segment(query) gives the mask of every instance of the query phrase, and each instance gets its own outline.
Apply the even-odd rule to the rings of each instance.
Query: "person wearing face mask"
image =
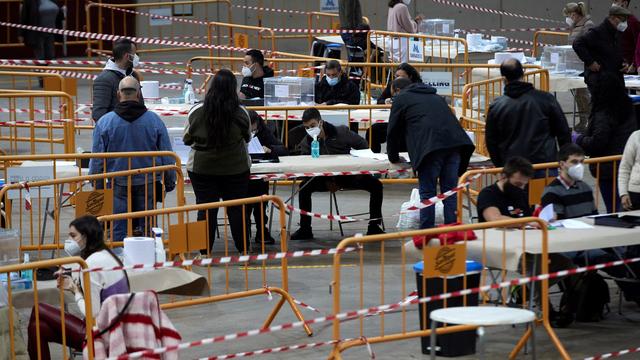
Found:
[[[69,226],[69,239],[65,241],[64,249],[68,256],[78,256],[84,259],[89,268],[110,268],[123,265],[119,258],[108,248],[104,241],[103,225],[93,216],[87,215],[73,220]],[[105,271],[103,272],[91,272],[90,277],[90,286],[91,294],[83,294],[82,276],[78,276],[74,279],[68,274],[61,274],[58,278],[58,287],[74,293],[77,305],[81,313],[85,316],[85,296],[91,296],[92,312],[94,319],[98,314],[102,303],[111,295],[130,293],[129,279],[125,271]],[[28,351],[31,359],[50,360],[51,356],[48,344],[53,343],[63,344],[61,309],[44,303],[39,303],[38,324],[36,324],[35,310],[32,310],[28,326]],[[85,320],[70,313],[64,312],[64,331],[66,338],[66,345],[77,351],[81,351],[85,337]]]
[[[603,73],[598,78],[592,89],[592,114],[585,133],[581,134],[574,132],[572,136],[572,141],[582,147],[587,155],[591,157],[601,157],[622,154],[626,143],[630,136],[637,128],[635,109],[623,85],[616,74],[608,73]],[[621,202],[618,196],[619,189],[615,184],[617,175],[614,166],[615,162],[608,162],[597,165],[593,163],[590,167],[591,175],[599,177],[598,186],[608,213],[621,210]]]
[[[636,61],[637,43],[640,33],[640,21],[632,14],[630,14],[627,19],[627,24],[626,28],[622,33],[620,40],[620,45],[622,49],[622,54],[624,61],[625,73],[632,74],[636,74],[638,64]],[[629,10],[630,0],[613,0],[612,6],[617,6]]]
[[[566,22],[569,27],[570,32],[568,40],[568,44],[573,44],[576,38],[582,35],[595,26],[590,15],[587,14],[587,7],[584,2],[575,3],[573,2],[565,5],[563,13],[566,17]],[[589,91],[584,88],[572,90],[578,110],[579,118],[579,122],[573,127],[577,130],[583,131],[587,124],[590,112],[590,102]]]
[[[584,164],[585,155],[583,149],[574,144],[565,144],[559,151],[558,158],[560,171],[559,176],[546,186],[542,195],[541,202],[542,208],[552,203],[555,214],[555,219],[560,220],[570,218],[575,218],[597,214],[592,188],[586,183],[582,181],[585,169]]]
[[[126,76],[134,76],[139,82],[140,78],[134,69],[138,67],[140,62],[138,55],[136,53],[136,44],[127,39],[120,39],[114,42],[112,53],[112,57],[107,62],[103,70],[95,79],[93,85],[93,97],[92,118],[96,123],[104,115],[113,110],[118,102],[118,97],[117,95],[119,82]],[[142,95],[140,92],[139,97],[140,103],[145,104]]]
[[[249,115],[251,123],[251,131],[252,137],[257,137],[264,149],[265,153],[272,153],[278,156],[284,156],[288,155],[288,151],[279,139],[275,135],[276,130],[273,123],[267,123],[255,110],[250,110]],[[267,203],[261,204],[257,203],[249,206],[249,212],[252,213],[255,220],[256,228],[255,244],[262,244],[264,233],[264,244],[267,245],[275,244],[275,240],[273,239],[267,226],[268,221],[267,212]],[[248,190],[248,197],[255,197],[269,194],[269,182],[259,179],[249,181]]]
[[[419,15],[414,18],[411,17],[409,10],[409,5],[411,4],[411,0],[390,0],[388,4],[387,31],[391,32],[413,34],[417,33],[418,29],[418,25],[424,17],[423,15]],[[388,39],[389,43],[386,44],[387,48],[393,49],[390,55],[392,62],[407,62],[409,57],[409,43],[407,37],[400,37],[398,38]]]
[[[243,77],[238,96],[241,100],[250,99],[264,99],[264,78],[274,77],[274,73],[272,69],[264,65],[264,55],[260,50],[252,49],[247,51],[244,58],[244,63],[241,72]]]
[[[355,84],[349,80],[347,75],[343,73],[342,68],[339,62],[335,60],[331,60],[326,63],[325,70],[325,75],[315,84],[315,102],[320,105],[334,105],[339,104],[358,105],[360,102],[360,94],[359,90]]]
[[[593,96],[594,96],[592,89],[599,76],[604,73],[616,74],[623,87],[624,84],[623,74],[629,70],[629,66],[625,62],[623,57],[621,41],[622,33],[627,29],[628,25],[627,21],[631,13],[628,9],[617,6],[612,6],[609,10],[609,16],[599,25],[589,30],[584,34],[577,37],[573,43],[573,48],[578,56],[584,63],[585,67],[584,78],[587,85]]]
[[[382,218],[383,188],[381,181],[370,175],[350,175],[346,176],[316,177],[310,179],[306,179],[300,184],[299,199],[300,208],[307,211],[312,211],[312,192],[337,191],[341,189],[364,190],[370,193],[369,211],[371,219],[368,226],[367,235],[373,235],[383,233],[381,228]],[[320,144],[320,155],[326,155],[349,154],[351,149],[367,149],[368,145],[362,137],[352,131],[346,126],[336,126],[323,121],[319,111],[314,108],[309,108],[303,112],[302,121],[308,135],[302,141],[299,145],[302,155],[311,155],[311,141],[316,138]],[[291,235],[291,240],[309,240],[314,238],[311,225],[311,216],[300,215],[300,228]]]

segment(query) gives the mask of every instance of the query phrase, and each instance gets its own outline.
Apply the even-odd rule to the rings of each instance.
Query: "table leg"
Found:
[[[287,227],[287,239],[288,241],[291,237],[291,229],[294,211],[289,211],[289,217]],[[292,206],[296,206],[294,205],[295,189],[295,178],[292,182],[291,189],[291,196],[289,200]],[[287,203],[286,201],[285,204]]]
[[[531,322],[529,326],[531,327],[531,339],[530,337],[531,345],[531,351],[532,359],[535,360],[537,355],[536,354],[536,344],[535,331],[536,325],[535,320]]]
[[[485,355],[484,336],[484,331],[485,333],[484,327],[480,326],[479,328],[478,326],[477,332],[478,338],[479,358],[483,360],[485,359]]]
[[[433,320],[431,320],[431,324],[430,343],[430,358],[431,360],[435,360],[436,358],[436,336],[437,321]]]

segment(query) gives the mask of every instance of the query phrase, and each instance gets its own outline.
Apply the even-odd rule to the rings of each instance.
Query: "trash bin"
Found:
[[[438,356],[451,357],[470,355],[475,353],[476,343],[476,331],[471,330],[462,332],[441,335],[437,336]],[[439,277],[426,279],[426,293],[423,293],[422,284],[423,262],[421,261],[413,266],[416,276],[418,296],[422,297],[442,294],[444,291],[444,279]],[[428,302],[426,305],[418,304],[419,308],[420,330],[430,329],[431,323],[429,315],[433,311],[444,307],[444,300]],[[467,281],[467,288],[474,288],[479,286],[482,264],[468,260],[466,261]],[[455,276],[448,276],[446,279],[446,291],[451,292],[463,289],[463,280],[464,276],[462,274]],[[447,307],[451,307],[464,306],[464,297],[454,297],[447,300]],[[421,337],[421,349],[423,354],[430,354],[430,336]],[[478,306],[478,294],[471,294],[467,296],[466,306]],[[423,313],[426,307],[427,312],[426,317],[426,326],[423,322],[424,317]]]

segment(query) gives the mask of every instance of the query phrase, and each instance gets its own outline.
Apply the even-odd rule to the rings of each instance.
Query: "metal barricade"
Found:
[[[510,273],[518,277],[549,272],[547,233],[546,224],[537,218],[518,219],[370,236],[348,238],[340,242],[336,249],[358,246],[357,254],[342,254],[338,251],[334,256],[332,288],[334,315],[347,311],[349,315],[333,320],[333,340],[337,342],[329,359],[341,359],[344,351],[353,347],[397,341],[428,336],[432,333],[428,326],[429,312],[434,309],[452,306],[506,306],[509,302],[508,293],[517,293],[522,295],[513,306],[528,308],[533,305],[530,293],[539,294],[536,284],[530,291],[525,285],[519,290],[511,292],[504,288],[499,291],[478,291],[459,297],[455,296],[419,304],[420,316],[408,306],[417,299],[460,290],[477,288],[491,281],[489,270],[499,271],[503,279]],[[540,282],[541,291],[540,300],[536,302],[542,306],[536,324],[542,324],[563,359],[570,358],[549,323],[548,278]],[[453,245],[426,246],[430,238],[456,231],[467,233],[463,240]],[[417,236],[425,245],[414,253],[407,250],[397,242]],[[436,330],[439,335],[477,329],[470,325],[447,325]],[[408,266],[421,259],[425,264],[423,274],[415,280],[407,275]],[[508,357],[514,359],[533,333],[529,326]],[[481,264],[479,274],[467,274],[465,261],[469,258]],[[448,266],[436,266],[436,262],[446,253]],[[383,304],[399,305],[391,309],[373,310]],[[538,231],[524,230],[527,224],[534,224],[540,227]],[[355,313],[355,309],[369,309],[368,316]],[[471,241],[467,231],[474,231],[478,239]],[[535,256],[523,256],[530,251],[534,251]],[[514,246],[518,248],[517,255],[513,251]],[[343,267],[348,263],[356,267]],[[374,258],[368,251],[376,252]],[[412,292],[416,284],[419,290]]]
[[[400,33],[376,30],[372,30],[367,35],[367,59],[372,59],[373,52],[377,49],[383,49],[389,62],[398,63],[404,62],[419,63],[423,62],[432,63],[468,63],[468,46],[465,39],[429,35]],[[385,62],[384,60],[374,56],[375,62]]]
[[[540,51],[540,47],[551,45],[566,45],[568,42],[568,38],[570,34],[566,32],[548,31],[535,31],[533,39],[533,50],[532,48],[533,57],[537,58],[541,55]],[[541,38],[546,39],[546,41],[550,41],[554,44],[544,43],[541,42]]]
[[[457,214],[459,223],[463,221],[463,211],[467,208],[469,219],[475,219],[472,209],[477,205],[477,198],[481,190],[497,181],[502,171],[502,168],[490,168],[466,171],[459,179],[459,183],[472,182],[459,195],[457,199]],[[617,192],[617,170],[622,157],[620,154],[615,156],[599,157],[585,159],[585,165],[590,166],[591,173],[595,173],[595,179],[594,188],[595,194],[594,199],[597,206],[600,202],[602,195],[598,190],[602,181],[612,181],[612,194],[613,208],[616,208],[617,197],[615,195]],[[545,187],[556,177],[549,172],[558,168],[558,162],[545,163],[533,164],[534,170],[545,172],[543,177],[530,180],[528,189],[529,195],[529,203],[534,206],[539,204]],[[610,180],[600,180],[602,164],[612,163],[613,169],[613,178]],[[482,175],[480,177],[470,180],[478,175]]]
[[[42,251],[57,251],[63,247],[61,240],[62,230],[61,223],[63,219],[71,219],[84,214],[99,216],[107,213],[133,211],[133,205],[142,209],[163,208],[168,204],[184,205],[184,180],[179,164],[155,166],[155,156],[152,167],[90,175],[74,176],[80,170],[70,164],[47,164],[29,169],[23,167],[21,172],[7,171],[9,181],[0,191],[0,198],[4,199],[5,227],[17,230],[19,235],[20,251],[35,251],[40,258]],[[166,222],[166,218],[152,219],[135,224],[130,221],[125,224],[120,223],[118,230],[113,227],[104,230],[113,246],[122,246],[121,240],[127,235],[133,234],[135,225],[142,231],[153,226],[158,226]],[[176,172],[175,200],[171,200],[165,189],[165,177],[169,172]],[[106,162],[108,158],[117,159],[109,154],[99,154],[96,158]],[[131,163],[132,159],[139,156],[134,153],[122,155]],[[22,181],[23,178],[47,179],[38,181]],[[134,205],[134,196],[143,198]],[[52,179],[52,173],[57,175],[57,179]],[[142,180],[144,184],[133,184]]]
[[[505,83],[502,77],[485,80],[467,84],[464,86],[462,100],[462,116],[482,121],[484,121],[489,108],[494,99],[502,95]],[[525,71],[523,81],[531,83],[536,89],[549,92],[549,72],[545,69],[536,69],[538,70]]]
[[[39,150],[37,144],[44,143],[49,145],[47,151],[55,152],[55,144],[62,144],[62,152],[69,153],[75,151],[74,122],[74,115],[75,105],[72,97],[65,92],[53,91],[5,90],[0,90],[0,111],[8,114],[3,120],[0,130],[0,141],[9,144],[2,147],[5,153],[16,153],[26,150],[18,145],[26,142],[29,147],[28,151],[35,155]],[[45,120],[38,120],[41,116]]]
[[[86,5],[87,32],[94,32],[105,34],[161,38],[167,40],[203,43],[201,40],[207,39],[210,44],[229,44],[232,40],[232,34],[215,33],[216,42],[212,42],[212,35],[205,24],[174,21],[162,18],[154,19],[150,16],[136,12],[152,13],[162,16],[192,16],[196,14],[203,19],[214,17],[223,18],[224,9],[220,10],[218,6],[222,5],[226,7],[226,19],[228,23],[232,22],[231,0],[181,0],[170,2],[152,2],[129,4],[105,3],[97,3],[91,2]],[[154,48],[138,44],[138,53],[152,52],[185,51],[184,47],[173,48],[169,47]],[[87,54],[91,56],[100,51],[111,48],[110,44],[106,45],[104,40],[99,40],[96,49],[87,38]],[[136,32],[136,23],[139,19],[150,24],[151,33],[141,34]],[[219,5],[213,8],[208,5]],[[209,12],[213,9],[218,11]],[[94,24],[97,18],[98,23]],[[231,39],[226,37],[231,35]]]
[[[40,287],[37,270],[47,268],[67,266],[76,266],[82,269],[86,269],[87,265],[81,257],[67,257],[56,259],[4,266],[0,267],[1,287],[6,285],[8,305],[0,308],[0,312],[6,313],[7,323],[0,324],[3,329],[3,334],[8,334],[9,349],[3,349],[3,354],[11,358],[19,356],[27,358],[26,349],[26,341],[21,332],[22,328],[19,311],[31,309],[31,316],[29,321],[35,332],[36,338],[35,342],[38,346],[37,351],[37,358],[40,359],[42,347],[50,345],[41,341],[41,317],[40,304],[52,305],[58,302],[61,321],[60,328],[55,329],[49,327],[50,331],[61,332],[61,353],[59,358],[66,359],[72,356],[67,340],[65,318],[69,303],[74,301],[73,297],[67,298],[65,289],[50,288],[45,285]],[[92,332],[93,324],[91,296],[86,296],[84,303],[84,312],[89,315],[85,318],[85,330],[87,342],[87,352],[89,359],[93,359],[94,354]],[[82,289],[84,294],[91,294],[90,276],[89,272],[84,272],[79,276],[82,276]],[[32,273],[32,282],[27,282],[14,278],[13,274],[19,275],[23,273]]]
[[[234,225],[229,218],[229,212],[235,208],[241,210],[242,230],[241,242],[244,246],[244,252],[240,255],[247,255],[252,242],[251,229],[251,211],[255,217],[258,213],[263,219],[268,205],[274,205],[276,214],[272,214],[279,226],[279,252],[288,252],[287,237],[287,218],[284,202],[279,197],[263,195],[259,197],[190,205],[154,210],[101,216],[99,220],[112,227],[115,221],[126,220],[130,222],[136,219],[148,217],[162,217],[168,219],[163,225],[165,243],[168,243],[168,250],[171,258],[179,254],[186,254],[205,249],[208,257],[214,254],[218,255],[221,251],[213,251],[209,247],[211,235],[218,237],[224,242],[222,253],[225,257],[237,254],[236,249],[230,249],[229,240],[231,236],[229,229]],[[282,296],[262,327],[269,326],[285,302],[289,303],[295,315],[299,320],[304,320],[288,292],[288,257],[277,257],[275,269],[280,271],[279,276],[270,276],[267,271],[274,267],[267,266],[268,260],[261,260],[254,266],[249,266],[247,262],[235,264],[226,263],[217,265],[224,268],[224,284],[220,287],[221,293],[208,297],[162,304],[165,310],[253,296],[262,296],[271,291]],[[259,244],[258,252],[262,254],[267,253],[267,246],[264,242],[264,229],[266,224],[256,223],[257,235],[263,237]],[[207,265],[209,283],[212,290],[216,289],[212,274],[215,269],[215,265]],[[212,211],[218,212],[218,208],[223,211],[222,216],[210,215]],[[204,213],[204,220],[196,220],[198,211]],[[260,271],[261,277],[250,276],[251,271]],[[305,325],[305,331],[311,336],[311,329]],[[234,237],[234,242],[241,240]]]

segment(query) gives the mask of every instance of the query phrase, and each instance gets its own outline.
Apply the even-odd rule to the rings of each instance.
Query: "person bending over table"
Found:
[[[382,220],[383,187],[381,182],[376,178],[370,175],[349,175],[347,176],[317,177],[303,180],[300,185],[299,198],[300,208],[306,211],[311,211],[312,205],[312,193],[329,191],[333,192],[343,189],[364,190],[370,193],[370,199],[369,208],[370,218],[367,235],[371,235],[384,233],[380,227]],[[300,142],[300,150],[303,155],[311,155],[311,141],[315,135],[320,143],[320,155],[328,155],[349,154],[351,149],[367,149],[368,145],[362,137],[351,131],[345,126],[336,126],[323,121],[319,111],[314,108],[309,108],[303,112],[302,121],[308,135]],[[311,217],[300,215],[300,228],[291,235],[291,240],[308,240],[314,237],[311,225]]]
[[[104,241],[103,225],[93,216],[88,215],[77,218],[69,224],[69,239],[65,241],[65,252],[70,256],[79,256],[85,260],[89,268],[96,268],[100,267],[109,268],[123,265],[119,258],[107,247]],[[91,294],[83,294],[82,276],[72,280],[70,275],[65,274],[58,276],[58,286],[74,293],[76,302],[80,311],[85,315],[85,296],[91,296],[92,312],[94,319],[98,314],[102,303],[110,296],[130,292],[129,280],[125,271],[90,272],[91,288]],[[36,325],[35,307],[32,311],[28,326],[28,351],[31,359],[38,359],[47,360],[51,359],[49,347],[49,342],[62,344],[62,326],[61,309],[45,303],[38,303],[38,325]],[[65,311],[64,316],[64,332],[66,336],[66,345],[81,352],[86,333],[85,328],[85,320]],[[41,350],[38,358],[38,346]]]
[[[251,133],[252,137],[257,137],[266,153],[272,153],[278,156],[284,156],[288,155],[288,151],[282,143],[275,135],[275,129],[268,124],[256,111],[250,109],[249,114],[251,122]],[[266,214],[267,203],[257,203],[250,206],[249,212],[252,212],[256,223],[256,232],[255,243],[261,244],[264,233],[264,244],[268,245],[275,244],[275,240],[271,237],[269,229],[267,227],[268,218]],[[254,197],[269,194],[269,182],[261,179],[249,181],[248,192],[248,197]]]

